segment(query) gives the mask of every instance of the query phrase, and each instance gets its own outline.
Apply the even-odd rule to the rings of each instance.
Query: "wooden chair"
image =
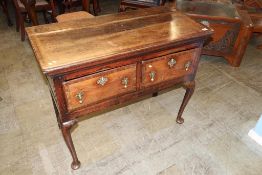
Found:
[[[134,9],[139,8],[144,8],[157,6],[164,5],[166,1],[167,0],[120,0],[120,5],[119,10],[120,12],[124,11],[128,8]]]
[[[12,26],[12,23],[9,15],[7,3],[7,0],[0,0],[0,4],[2,8],[4,14],[6,15],[8,26]]]
[[[254,8],[260,9],[259,8],[261,9],[262,7],[262,0],[244,0],[244,6]]]
[[[253,31],[253,33],[255,33],[259,35],[261,38],[262,36],[262,13],[260,14],[250,14],[250,16],[254,26]],[[256,47],[259,49],[262,49],[262,44],[260,44]]]
[[[39,24],[36,12],[42,12],[44,17],[45,22],[48,23],[47,17],[46,14],[49,11],[51,11],[51,15],[53,20],[55,20],[55,12],[53,0],[49,0],[49,2],[45,0],[13,0],[14,8],[15,6],[16,18],[16,27],[17,33],[20,29],[21,33],[21,40],[24,41],[25,39],[25,27],[24,23],[26,15],[28,14],[33,25],[37,25]]]
[[[93,18],[94,16],[92,14],[88,13],[85,11],[80,11],[76,12],[62,14],[57,16],[56,19],[58,23],[70,21],[75,20],[84,19]]]
[[[244,0],[242,6],[238,7],[240,8],[247,11],[253,23],[253,33],[258,34],[261,38],[262,34],[262,0]],[[262,49],[262,44],[258,45],[260,46],[257,46],[258,49]]]
[[[63,0],[64,10],[62,10],[62,14],[63,13],[66,11],[72,12],[72,7],[83,6],[83,10],[89,12],[90,12],[90,3],[94,4],[93,5],[93,12],[95,16],[97,16],[97,12],[100,12],[101,11],[100,7],[99,0]]]

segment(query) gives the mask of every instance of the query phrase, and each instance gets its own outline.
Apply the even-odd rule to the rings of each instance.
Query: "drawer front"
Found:
[[[67,107],[69,112],[73,110],[105,99],[121,94],[137,90],[136,89],[136,65],[135,64],[131,65],[118,68],[88,76],[66,82],[63,84],[65,92],[67,103]]]
[[[197,58],[199,49],[190,49],[192,50],[184,51],[164,56],[142,62],[142,86],[146,87],[147,86],[153,85],[164,81],[173,79],[185,76],[186,75],[192,73],[193,69],[193,66],[195,58]]]

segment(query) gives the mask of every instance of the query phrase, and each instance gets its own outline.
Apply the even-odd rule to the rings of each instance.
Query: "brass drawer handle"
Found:
[[[108,78],[106,77],[102,77],[98,79],[97,82],[98,85],[104,86],[108,80]]]
[[[190,66],[191,66],[191,61],[187,61],[185,64],[185,66],[184,66],[186,71],[188,71]]]
[[[155,71],[151,71],[149,74],[151,82],[153,82],[155,80],[156,72]]]
[[[178,62],[173,58],[168,61],[168,65],[170,68],[174,67],[174,65]]]
[[[81,91],[77,93],[75,97],[76,97],[79,103],[82,104],[83,102],[84,92]]]
[[[129,81],[127,77],[124,77],[122,80],[122,85],[124,85],[124,88],[127,88],[128,82]]]

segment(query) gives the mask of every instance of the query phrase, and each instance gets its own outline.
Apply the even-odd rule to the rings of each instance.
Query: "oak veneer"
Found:
[[[101,16],[94,18],[32,27],[27,29],[28,36],[37,60],[49,83],[50,89],[58,123],[73,159],[71,167],[76,170],[80,165],[71,136],[70,130],[77,122],[77,118],[83,115],[106,109],[112,106],[134,100],[149,94],[156,96],[158,91],[180,84],[186,88],[186,93],[180,108],[176,121],[179,123],[183,123],[182,113],[194,90],[195,84],[194,80],[197,69],[199,58],[203,44],[212,33],[212,31],[203,25],[199,24],[172,8],[164,7],[145,9],[110,15]]]

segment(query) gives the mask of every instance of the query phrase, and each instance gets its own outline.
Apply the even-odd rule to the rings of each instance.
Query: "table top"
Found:
[[[183,42],[202,37],[204,38],[212,34],[211,30],[202,25],[197,23],[188,17],[177,11],[172,7],[156,7],[131,11],[115,14],[101,16],[90,19],[84,19],[66,22],[43,25],[31,27],[26,29],[33,50],[43,72],[47,74],[51,74],[60,70],[68,68],[76,67],[82,64],[98,63],[109,59],[113,60],[130,56],[134,53],[142,53],[149,49],[155,49],[159,47],[169,47],[179,42]]]
[[[201,15],[217,17],[236,18],[240,18],[240,17],[234,5],[232,4],[228,4],[212,2],[202,1],[196,1],[180,0],[176,0],[176,8],[180,11],[184,13],[194,14]]]

